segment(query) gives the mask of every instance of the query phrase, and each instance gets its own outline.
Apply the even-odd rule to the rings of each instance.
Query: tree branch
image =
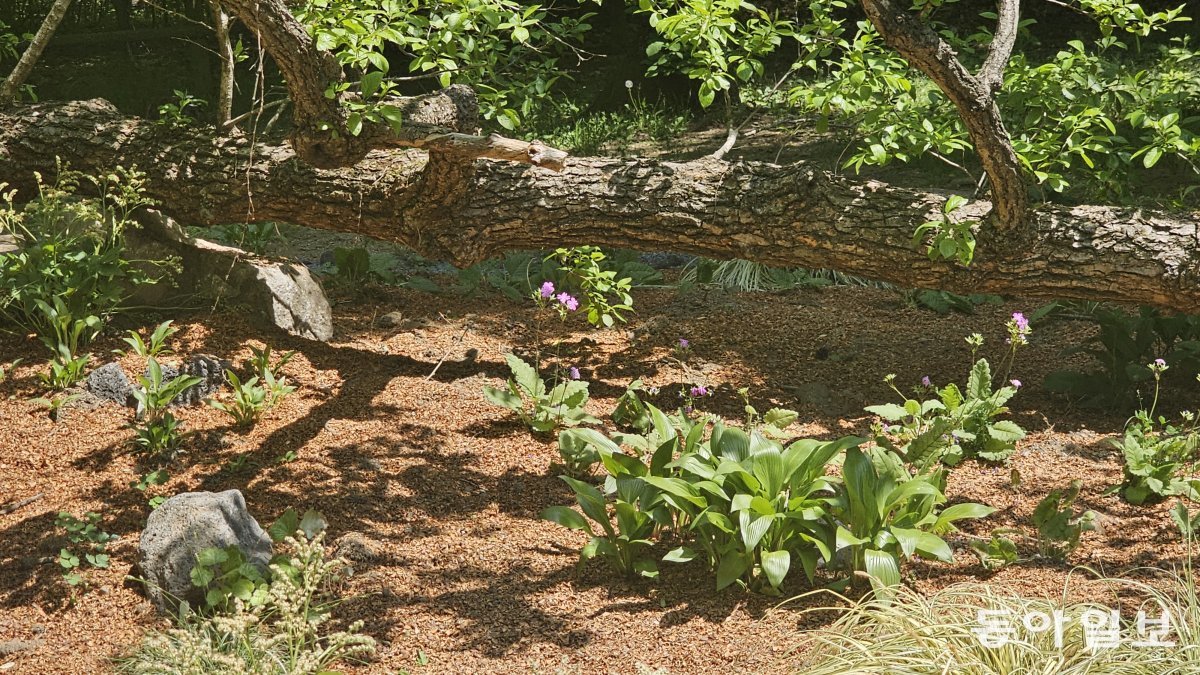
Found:
[[[975,78],[994,93],[1003,85],[1003,76],[1017,39],[1020,21],[1020,0],[998,0],[998,14],[997,27],[986,58]]]
[[[1028,192],[1022,167],[1004,125],[991,88],[973,75],[957,58],[952,48],[898,0],[861,0],[865,13],[887,44],[897,50],[908,62],[930,78],[951,101],[958,111],[991,184],[994,223],[1000,230],[1016,230],[1025,225],[1029,204]],[[1002,0],[1001,10],[1010,3],[1015,4],[1015,0]],[[997,58],[1003,49],[995,51]]]
[[[51,8],[34,37],[11,72],[0,85],[0,108],[4,107],[17,98],[20,88],[28,77],[70,6],[72,0],[55,0]]]

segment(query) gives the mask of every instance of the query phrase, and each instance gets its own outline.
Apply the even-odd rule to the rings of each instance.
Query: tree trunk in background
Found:
[[[970,270],[929,259],[909,241],[915,227],[935,214],[947,195],[844,180],[802,163],[785,166],[751,162],[584,158],[571,160],[561,173],[510,162],[473,161],[441,153],[376,149],[353,167],[323,171],[300,161],[289,146],[251,145],[244,137],[222,138],[210,129],[177,130],[122,115],[103,100],[27,106],[0,114],[0,177],[30,195],[33,170],[53,175],[56,155],[83,171],[135,164],[147,172],[148,190],[166,212],[187,225],[274,220],[364,235],[405,244],[423,254],[464,266],[510,250],[591,244],[651,251],[676,251],[721,258],[745,258],[772,265],[829,268],[908,286],[1038,297],[1121,301],[1200,312],[1200,232],[1194,219],[1108,206],[1044,207],[1028,213],[1029,235],[1018,240],[986,227],[973,265]],[[990,209],[988,202],[973,202],[962,211],[978,218]]]
[[[32,70],[71,4],[71,0],[55,0],[49,12],[36,34],[12,71],[0,86],[0,108],[9,104],[17,98],[20,89]]]
[[[224,10],[218,0],[210,0],[210,4],[217,47],[217,51],[220,67],[220,76],[216,108],[216,127],[223,129],[227,126],[232,118],[232,110],[234,91],[235,60],[232,44],[230,38],[230,17]]]

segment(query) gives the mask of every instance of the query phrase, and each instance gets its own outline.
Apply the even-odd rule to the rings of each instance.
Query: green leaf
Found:
[[[225,563],[229,558],[228,552],[220,548],[211,547],[202,550],[197,556],[196,564],[207,567],[218,565]]]
[[[889,403],[881,405],[869,406],[863,409],[890,422],[896,422],[905,419],[908,415],[908,411],[903,407],[896,404]]]
[[[484,386],[483,391],[485,399],[498,406],[517,411],[522,410],[524,405],[520,396],[508,390],[503,390],[488,386]]]
[[[716,589],[720,590],[730,585],[736,581],[744,574],[751,564],[751,558],[743,552],[731,552],[723,556],[718,566],[716,578]]]
[[[979,399],[987,399],[991,394],[991,384],[992,376],[989,364],[986,359],[981,358],[976,363],[971,370],[968,381],[967,392],[968,399],[972,398]]]
[[[877,588],[881,586],[885,588],[898,586],[900,582],[899,563],[893,554],[874,549],[864,550],[865,572],[872,577],[872,582]]]
[[[305,535],[310,540],[326,529],[326,523],[322,515],[315,510],[309,509],[304,514],[300,521],[297,529],[301,530]]]
[[[294,535],[299,528],[299,518],[293,508],[288,508],[268,529],[268,533],[273,542],[277,543],[281,542],[288,537]]]
[[[691,549],[686,547],[680,546],[668,552],[662,559],[663,561],[670,562],[686,563],[692,561],[697,557],[697,553]]]
[[[515,382],[532,397],[538,397],[545,394],[545,385],[535,369],[514,354],[509,353],[504,357],[513,375]]]
[[[589,534],[594,534],[590,525],[584,517],[573,509],[563,506],[552,506],[543,510],[540,514],[541,518],[561,525],[570,529],[583,531]]]
[[[892,527],[888,529],[899,543],[906,557],[912,557],[915,552],[920,552],[933,557],[944,562],[952,562],[952,553],[948,544],[939,537],[931,533],[907,528]]]
[[[385,74],[379,71],[371,71],[362,76],[360,85],[362,96],[365,98],[373,96],[379,89]]]
[[[1161,158],[1163,155],[1163,150],[1156,146],[1150,148],[1143,156],[1143,166],[1148,169],[1153,167]]]
[[[789,571],[791,562],[791,558],[790,553],[786,550],[778,551],[765,551],[761,553],[761,565],[764,573],[772,587],[778,588],[782,583]]]

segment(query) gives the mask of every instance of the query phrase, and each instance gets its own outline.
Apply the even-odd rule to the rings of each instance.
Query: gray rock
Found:
[[[325,341],[333,336],[331,308],[320,285],[303,264],[254,257],[239,249],[188,236],[180,225],[163,214],[152,209],[146,209],[139,213],[138,219],[142,227],[129,233],[127,245],[133,255],[153,260],[168,255],[179,258],[181,271],[173,280],[173,284],[161,283],[137,287],[157,291],[173,287],[201,298],[243,307],[256,319],[302,337]],[[135,295],[133,300],[149,304],[161,304],[165,297]]]
[[[128,404],[131,397],[132,386],[127,376],[118,363],[111,362],[92,371],[87,378],[87,388],[93,395],[116,403],[123,406]]]
[[[225,371],[233,366],[231,362],[211,355],[198,354],[190,357],[180,368],[181,373],[188,376],[198,377],[201,381],[180,393],[174,400],[173,404],[184,405],[197,404],[216,393],[225,383]]]
[[[146,584],[148,597],[161,612],[173,612],[179,600],[186,600],[194,607],[202,606],[204,592],[191,584],[190,574],[200,552],[209,548],[238,547],[249,562],[265,572],[272,554],[270,538],[248,512],[242,494],[237,489],[218,493],[200,492],[179,494],[169,498],[150,514],[141,536],[139,547],[139,567]]]
[[[389,328],[398,327],[404,323],[404,316],[402,312],[398,311],[393,311],[379,316],[376,320],[376,324],[378,327]]]

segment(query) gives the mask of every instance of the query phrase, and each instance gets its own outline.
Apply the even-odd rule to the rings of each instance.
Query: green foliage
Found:
[[[549,390],[535,368],[513,354],[508,354],[505,358],[512,374],[505,388],[484,387],[483,392],[486,399],[493,404],[514,411],[525,425],[535,432],[548,432],[560,426],[577,426],[583,424],[597,424],[599,420],[587,413],[584,408],[589,398],[589,383],[581,380],[563,379]]]
[[[889,423],[875,439],[879,445],[892,451],[909,464],[925,471],[940,461],[952,467],[967,458],[977,457],[987,461],[1004,461],[1014,452],[1016,442],[1025,437],[1025,431],[1012,421],[995,419],[1008,412],[1006,404],[1017,392],[1016,386],[1006,386],[993,390],[991,369],[987,360],[980,358],[973,366],[964,391],[952,382],[939,389],[928,387],[936,397],[922,401],[905,397],[903,404],[892,403],[866,407],[866,411],[877,415]]]
[[[931,261],[942,260],[954,260],[964,267],[969,267],[973,259],[976,242],[973,230],[976,221],[954,218],[953,213],[967,203],[967,199],[959,195],[951,195],[943,205],[940,220],[926,222],[917,227],[913,236],[913,245],[918,246],[925,242],[927,249],[927,255]]]
[[[87,512],[81,520],[67,512],[60,512],[54,524],[65,531],[71,546],[61,548],[57,561],[63,569],[63,578],[72,587],[85,582],[79,569],[85,561],[91,568],[108,568],[111,560],[106,552],[108,544],[118,537],[106,532],[100,526],[101,517],[99,513]]]
[[[990,571],[996,571],[1017,562],[1019,558],[1016,544],[1009,538],[1002,535],[1000,531],[994,531],[989,540],[973,540],[970,544],[971,549],[975,553],[984,569]]]
[[[557,263],[559,282],[557,286],[561,291],[564,286],[579,289],[580,310],[584,312],[589,323],[595,326],[612,327],[616,321],[625,322],[622,312],[632,311],[633,298],[630,292],[633,281],[631,277],[619,277],[617,269],[605,269],[603,263],[607,256],[600,248],[592,246],[578,246],[570,248],[560,248],[546,258]]]
[[[1195,52],[1186,38],[1168,38],[1145,48],[1141,40],[1185,19],[1178,8],[1149,14],[1132,2],[1102,0],[1083,4],[1100,26],[1099,37],[1088,44],[1076,39],[1044,59],[1042,51],[1014,54],[996,97],[1020,160],[1031,178],[1055,193],[1075,187],[1081,198],[1134,199],[1136,178],[1169,157],[1177,158],[1173,170],[1195,172],[1200,164],[1200,118],[1180,113],[1196,109],[1200,96],[1200,73],[1194,67]],[[811,7],[819,37],[830,41],[831,58],[813,58],[803,53],[798,63],[819,75],[816,79],[799,83],[789,93],[789,101],[826,118],[841,117],[855,125],[860,139],[844,165],[856,168],[931,156],[974,179],[964,155],[971,147],[961,116],[945,96],[884,44],[870,23],[860,21],[852,38],[841,19],[830,19],[829,3],[817,2]],[[991,35],[985,27],[963,37],[960,30],[927,15],[927,19],[972,71],[982,61]]]
[[[235,545],[224,548],[209,548],[200,552],[190,574],[190,578],[193,585],[205,591],[205,604],[210,608],[226,607],[234,598],[252,606],[259,606],[266,603],[269,587],[263,574],[255,565],[249,562],[239,548]]]
[[[1139,410],[1127,426],[1123,438],[1111,440],[1112,445],[1121,451],[1124,461],[1124,481],[1118,488],[1125,500],[1133,504],[1159,501],[1170,496],[1182,496],[1194,500],[1200,500],[1200,480],[1192,477],[1197,459],[1196,452],[1200,444],[1200,432],[1196,431],[1194,414],[1187,413],[1182,427],[1167,424],[1165,419],[1154,420],[1146,410]]]
[[[632,429],[644,434],[650,429],[651,419],[647,405],[640,399],[639,392],[646,391],[641,379],[636,379],[628,385],[625,392],[618,398],[616,406],[610,416],[614,424],[621,428]]]
[[[976,307],[984,304],[997,305],[1002,304],[1003,298],[999,296],[990,294],[976,294],[960,295],[949,291],[928,289],[914,289],[904,292],[903,296],[906,303],[915,307],[922,307],[933,311],[941,315],[947,315],[953,312],[968,314],[974,313]]]
[[[518,127],[563,75],[558,59],[576,51],[576,46],[590,28],[590,14],[566,13],[552,6],[532,5],[506,0],[479,0],[464,3],[436,4],[407,0],[381,3],[358,0],[308,0],[295,11],[321,49],[332,52],[351,75],[352,81],[326,92],[331,98],[355,88],[364,101],[350,104],[351,115],[349,133],[356,136],[365,122],[400,124],[399,110],[380,101],[397,94],[400,81],[427,78],[443,87],[457,83],[471,85],[477,92],[483,117],[508,130]],[[399,64],[393,63],[398,55],[404,60]]]
[[[18,210],[14,203],[16,191],[3,192],[4,183],[0,188],[5,206],[0,207],[0,231],[15,237],[17,250],[0,254],[0,319],[12,326],[37,334],[53,353],[60,366],[66,368],[80,356],[80,351],[119,308],[128,286],[153,282],[134,262],[162,265],[164,261],[133,261],[124,256],[124,231],[134,225],[130,218],[133,210],[150,203],[143,195],[143,175],[135,170],[119,168],[109,173],[85,175],[60,165],[55,183],[46,185],[37,174],[38,195]],[[94,197],[81,197],[78,193],[84,184]]]
[[[170,478],[169,472],[165,469],[156,469],[145,474],[137,480],[130,483],[130,487],[136,489],[144,494],[148,492],[152,487],[165,484]],[[157,509],[167,497],[162,496],[154,496],[147,501],[151,509]]]
[[[192,124],[195,120],[191,115],[198,113],[199,109],[207,107],[207,101],[194,96],[185,91],[175,89],[174,94],[174,100],[159,106],[157,110],[159,115],[158,123],[169,126],[184,126]]]
[[[1089,511],[1076,513],[1073,507],[1082,487],[1082,481],[1077,479],[1072,481],[1066,490],[1056,489],[1050,492],[1036,507],[1032,518],[1032,522],[1037,531],[1037,541],[1040,555],[1057,560],[1065,560],[1078,547],[1082,532],[1095,530],[1096,513]]]
[[[1180,531],[1185,542],[1190,542],[1200,530],[1200,510],[1194,514],[1190,513],[1188,508],[1185,502],[1181,500],[1176,502],[1175,506],[1169,512],[1172,520]]]
[[[742,388],[737,391],[743,402],[746,416],[744,425],[744,429],[748,432],[757,432],[769,438],[780,438],[784,436],[784,430],[798,418],[798,413],[793,410],[776,407],[772,408],[761,414],[750,402],[749,388]]]
[[[282,237],[277,223],[271,222],[259,222],[255,223],[237,223],[221,226],[218,231],[221,239],[228,244],[259,255],[265,254],[269,245]]]
[[[699,83],[698,98],[702,107],[708,108],[720,93],[728,104],[731,89],[736,85],[745,86],[762,77],[765,69],[763,60],[781,46],[784,38],[793,36],[791,22],[773,16],[744,0],[639,0],[638,11],[648,15],[650,25],[661,39],[647,45],[646,54],[651,62],[646,74],[656,76],[678,72]]]
[[[985,517],[995,511],[991,507],[974,503],[960,503],[943,509],[945,472],[912,476],[893,452],[879,451],[868,455],[856,446],[847,450],[842,475],[844,488],[835,499],[831,508],[837,524],[836,551],[850,556],[850,569],[866,573],[877,590],[897,586],[900,581],[900,557],[911,559],[914,555],[946,562],[952,561],[952,552],[941,536],[955,530],[953,523],[958,520]]]
[[[128,337],[122,338],[130,347],[131,351],[140,357],[147,358],[170,354],[171,350],[166,347],[166,340],[178,332],[178,328],[171,326],[172,321],[168,320],[158,325],[151,334],[148,342],[144,341],[138,332],[132,330],[128,332]]]
[[[0,383],[3,383],[17,366],[22,362],[22,359],[17,359],[10,362],[6,365],[0,365]]]
[[[1164,315],[1157,309],[1143,306],[1135,315],[1115,307],[1097,306],[1089,308],[1081,318],[1096,323],[1097,332],[1082,344],[1064,350],[1062,355],[1087,354],[1099,364],[1100,369],[1082,373],[1072,370],[1057,370],[1046,375],[1044,385],[1048,390],[1079,397],[1085,405],[1113,405],[1125,402],[1133,395],[1136,385],[1153,379],[1152,369],[1145,365],[1160,357],[1170,366],[1194,373],[1200,368],[1200,315]]]
[[[645,403],[651,422],[642,434],[617,434],[610,438],[592,429],[564,431],[573,452],[594,451],[608,473],[604,486],[615,507],[619,526],[611,529],[604,493],[567,477],[586,516],[608,528],[598,534],[577,511],[555,506],[542,513],[546,519],[590,533],[593,538],[581,554],[581,562],[600,555],[624,573],[655,573],[645,555],[654,535],[661,533],[682,544],[666,554],[663,561],[685,563],[701,558],[715,574],[717,590],[736,584],[755,590],[776,594],[791,571],[801,569],[811,582],[819,564],[869,572],[883,585],[899,583],[899,557],[917,554],[949,559],[949,549],[939,536],[953,530],[953,521],[986,516],[991,508],[976,504],[960,504],[944,509],[939,476],[910,476],[897,457],[880,449],[873,450],[888,468],[877,472],[858,448],[865,439],[845,438],[830,442],[802,439],[785,447],[758,432],[726,427],[718,420],[706,440],[707,422],[691,423],[685,416],[669,417],[653,406]],[[838,463],[845,452],[845,468],[840,477],[827,471]],[[764,427],[781,428],[787,424],[760,422]]]
[[[617,110],[592,111],[572,99],[553,99],[536,108],[534,116],[528,122],[528,131],[522,134],[531,140],[536,137],[546,143],[580,156],[609,155],[626,155],[630,153],[632,144],[638,141],[666,141],[677,137],[687,130],[689,118],[685,111],[673,109],[661,101],[650,103],[629,88],[630,100]]]
[[[178,618],[177,627],[163,631],[153,630],[133,654],[118,661],[117,672],[150,675],[166,672],[210,673],[225,672],[268,673],[332,673],[337,662],[371,654],[375,648],[374,639],[361,634],[362,620],[351,622],[344,631],[330,632],[321,629],[340,600],[330,594],[342,578],[346,561],[326,558],[323,531],[311,536],[298,530],[284,542],[289,551],[276,556],[271,565],[268,585],[260,593],[257,586],[249,597],[260,602],[227,602],[218,608],[220,612],[187,612]],[[233,586],[240,578],[235,574],[228,579],[230,596],[236,600],[246,585]],[[213,565],[228,566],[228,559]],[[214,561],[221,556],[212,553]]]
[[[649,538],[656,526],[650,517],[633,503],[618,498],[610,511],[603,496],[595,487],[567,476],[561,476],[575,492],[577,503],[584,514],[599,526],[599,535],[589,521],[572,509],[562,506],[551,506],[541,512],[541,517],[571,529],[583,531],[592,537],[580,552],[580,565],[593,558],[599,557],[612,566],[618,573],[628,576],[656,577],[658,573],[656,563],[644,557],[645,550],[653,544]]]
[[[299,572],[287,555],[277,555],[272,559],[269,571],[261,569],[246,558],[237,545],[223,548],[208,548],[200,552],[190,574],[192,584],[205,592],[205,605],[209,610],[228,611],[235,600],[252,607],[263,607],[269,602],[272,578],[278,575],[294,575]],[[317,511],[309,510],[300,518],[290,507],[267,530],[274,544],[284,544],[289,537],[299,536],[311,541],[324,531],[326,525],[323,517]]]
[[[152,455],[170,455],[176,450],[181,437],[180,424],[168,408],[177,396],[201,381],[199,377],[180,375],[165,382],[160,365],[154,357],[148,357],[146,374],[138,377],[138,386],[133,389],[132,393],[137,403],[137,411],[134,425],[136,446],[142,451]]]
[[[273,365],[271,347],[267,344],[261,349],[251,346],[252,356],[248,364],[254,374],[243,382],[233,370],[226,370],[225,377],[231,387],[232,401],[227,403],[216,399],[207,399],[206,404],[231,416],[237,426],[246,427],[253,426],[265,412],[278,405],[282,400],[295,391],[295,387],[289,384],[282,374],[282,368],[295,354],[294,350],[287,352]]]

